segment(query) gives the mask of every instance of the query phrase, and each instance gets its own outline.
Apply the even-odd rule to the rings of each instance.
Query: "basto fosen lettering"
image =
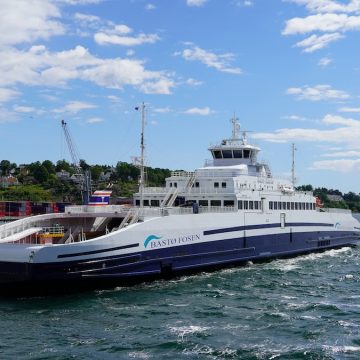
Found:
[[[200,235],[196,234],[190,234],[192,235],[187,235],[181,236],[174,238],[167,238],[165,239],[152,237],[154,238],[149,242],[151,250],[152,249],[166,247],[185,244],[193,242],[200,240]],[[146,248],[148,244],[146,242],[145,246]]]

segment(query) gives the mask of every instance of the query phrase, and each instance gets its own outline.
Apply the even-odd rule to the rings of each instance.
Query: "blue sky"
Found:
[[[275,175],[290,178],[291,164],[291,143],[296,143],[296,170],[299,184],[310,184],[359,193],[360,153],[360,32],[360,1],[302,0],[11,0],[0,0],[0,158],[19,163],[47,160],[70,159],[60,124],[61,119],[65,119],[82,158],[91,164],[114,164],[118,161],[128,161],[140,153],[140,114],[133,109],[143,101],[147,104],[146,153],[148,166],[190,170],[200,167],[209,156],[207,146],[231,135],[230,119],[235,113],[243,129],[252,130],[251,139],[263,149],[260,158],[269,163]]]

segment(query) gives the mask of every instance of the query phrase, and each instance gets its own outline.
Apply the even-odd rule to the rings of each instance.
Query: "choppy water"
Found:
[[[0,359],[233,359],[360,359],[360,248],[334,250],[285,260],[279,260],[211,273],[185,277],[172,281],[160,281],[128,288],[119,288],[58,297],[7,299],[0,300]]]

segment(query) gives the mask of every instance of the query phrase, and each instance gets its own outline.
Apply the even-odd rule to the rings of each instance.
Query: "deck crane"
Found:
[[[86,205],[89,203],[89,199],[91,194],[91,174],[89,170],[83,170],[80,165],[80,160],[76,148],[69,131],[66,122],[62,119],[61,123],[69,150],[72,160],[73,165],[75,168],[77,177],[78,177],[81,185],[82,201],[83,204]]]

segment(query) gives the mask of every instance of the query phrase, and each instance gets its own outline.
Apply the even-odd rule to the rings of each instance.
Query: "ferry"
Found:
[[[181,171],[173,172],[163,187],[145,187],[143,159],[139,191],[134,196],[134,206],[109,205],[110,191],[95,192],[86,206],[67,206],[64,213],[45,214],[29,217],[0,226],[0,289],[2,293],[13,290],[51,289],[62,290],[92,286],[122,285],[239,265],[252,261],[294,256],[311,252],[356,245],[360,239],[360,225],[349,210],[322,208],[311,192],[297,191],[293,181],[274,177],[268,165],[258,161],[259,147],[249,143],[247,133],[241,132],[238,120],[233,118],[231,137],[209,147],[212,159],[192,172]],[[144,144],[142,131],[141,151],[143,156]]]

